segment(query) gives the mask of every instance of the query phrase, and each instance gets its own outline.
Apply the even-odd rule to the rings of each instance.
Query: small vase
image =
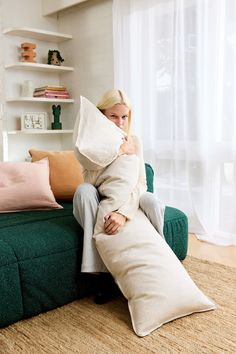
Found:
[[[33,97],[34,89],[33,82],[30,80],[25,80],[22,85],[21,88],[21,96],[26,97]]]

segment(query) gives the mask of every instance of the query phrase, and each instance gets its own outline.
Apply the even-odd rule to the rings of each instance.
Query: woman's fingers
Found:
[[[122,145],[121,144],[120,148],[123,154],[135,154],[136,152],[135,146],[133,142],[131,141],[132,142],[126,141],[124,141]]]
[[[119,230],[119,227],[115,226],[113,228],[106,232],[108,235],[112,235],[116,234]]]
[[[107,214],[104,218],[105,222],[104,223],[104,227],[105,233],[110,234],[112,235],[117,233],[119,230],[124,224],[126,220],[126,218],[122,215],[116,212],[111,212],[113,213]]]
[[[119,226],[116,222],[108,219],[105,223],[104,226],[105,232],[108,233],[112,232],[112,233],[116,231]]]

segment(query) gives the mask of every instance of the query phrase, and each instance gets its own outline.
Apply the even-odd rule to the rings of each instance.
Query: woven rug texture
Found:
[[[141,338],[137,337],[132,329],[131,323],[126,300],[121,296],[104,305],[95,305],[92,298],[85,298],[32,318],[18,322],[0,330],[0,354],[70,354],[74,353],[87,354],[141,354],[156,353],[160,354],[171,353],[223,354],[227,353],[236,354],[236,269],[187,256],[183,263],[192,278],[204,293],[217,303],[217,310],[189,315],[166,324],[148,336]]]

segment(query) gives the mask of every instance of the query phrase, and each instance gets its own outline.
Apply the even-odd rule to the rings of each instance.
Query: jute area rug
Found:
[[[164,325],[145,338],[140,338],[135,335],[132,329],[126,301],[122,296],[104,305],[95,305],[92,298],[86,298],[69,304],[57,309],[17,323],[0,330],[0,354],[68,354],[72,353],[91,354],[113,354],[180,353],[205,353],[236,354],[236,269],[205,261],[202,261],[192,257],[187,257],[184,264],[189,273],[200,288],[217,303],[218,307],[215,311],[195,314],[176,320]]]

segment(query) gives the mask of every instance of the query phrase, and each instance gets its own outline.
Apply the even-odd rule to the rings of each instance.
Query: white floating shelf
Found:
[[[27,27],[10,27],[3,30],[3,33],[6,34],[14,36],[25,37],[31,38],[43,41],[54,42],[58,43],[67,40],[72,39],[72,35],[71,35],[60,33],[49,31],[38,29]]]
[[[10,69],[25,70],[51,72],[59,72],[57,73],[64,72],[69,72],[74,71],[74,68],[73,67],[61,66],[52,65],[36,63],[16,62],[18,63],[7,65],[6,64],[5,69]]]
[[[85,1],[88,1],[86,0],[63,0],[65,1],[59,0],[42,0],[42,12],[43,16],[51,15],[59,12],[74,5],[76,5]]]
[[[74,99],[62,99],[44,98],[26,97],[18,97],[14,98],[6,99],[6,102],[39,102],[52,103],[50,102],[59,103],[74,103]]]
[[[7,134],[10,135],[15,135],[32,134],[69,134],[73,133],[73,130],[39,130],[33,129],[31,130],[18,130],[8,131]]]

